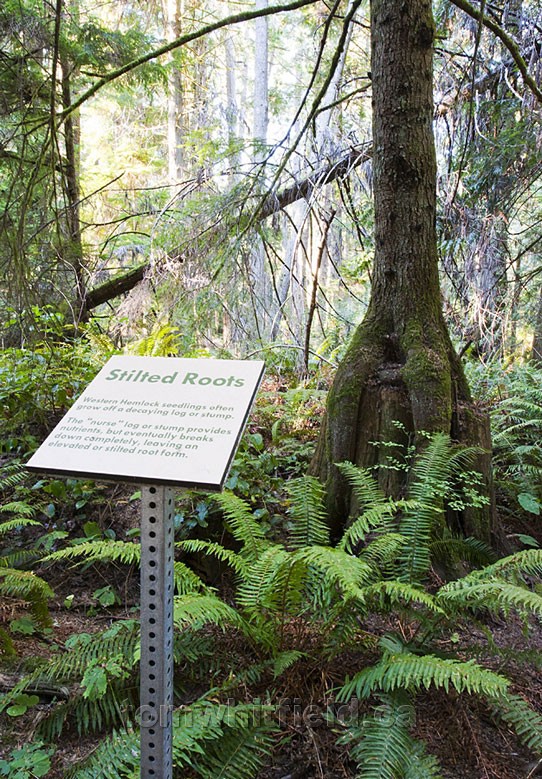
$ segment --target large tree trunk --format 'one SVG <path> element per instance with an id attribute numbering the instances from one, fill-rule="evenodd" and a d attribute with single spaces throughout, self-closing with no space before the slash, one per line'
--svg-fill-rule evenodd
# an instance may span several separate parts
<path id="1" fill-rule="evenodd" d="M 436 161 L 433 135 L 432 58 L 434 30 L 430 0 L 373 0 L 371 15 L 372 52 L 375 231 L 375 252 L 372 294 L 366 317 L 359 327 L 338 370 L 329 395 L 327 414 L 311 470 L 327 482 L 329 518 L 334 531 L 339 534 L 350 513 L 350 495 L 334 464 L 347 460 L 363 466 L 373 465 L 381 455 L 371 441 L 397 439 L 402 434 L 393 421 L 400 421 L 408 431 L 447 431 L 458 441 L 489 444 L 487 421 L 475 413 L 461 366 L 452 346 L 442 312 L 438 272 L 436 229 Z M 459 520 L 463 531 L 488 540 L 490 533 L 488 513 L 472 512 Z M 481 462 L 489 486 L 490 468 L 487 456 Z M 400 486 L 390 482 L 386 488 L 395 493 Z"/>

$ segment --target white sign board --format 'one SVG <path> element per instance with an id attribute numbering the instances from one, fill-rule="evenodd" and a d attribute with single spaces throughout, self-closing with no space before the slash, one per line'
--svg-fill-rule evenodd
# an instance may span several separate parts
<path id="1" fill-rule="evenodd" d="M 197 487 L 210 490 L 222 489 L 264 370 L 264 362 L 250 361 L 153 357 L 113 356 L 106 364 L 27 463 L 28 470 L 68 476 L 100 478 L 107 480 Z"/>

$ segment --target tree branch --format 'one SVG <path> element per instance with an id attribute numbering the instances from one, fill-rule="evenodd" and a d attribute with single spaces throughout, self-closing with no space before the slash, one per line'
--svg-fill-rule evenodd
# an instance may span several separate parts
<path id="1" fill-rule="evenodd" d="M 491 30 L 500 40 L 510 53 L 522 77 L 525 84 L 542 104 L 542 91 L 538 86 L 534 79 L 529 73 L 527 65 L 516 42 L 502 27 L 489 17 L 483 14 L 466 0 L 451 0 L 452 4 Z"/>
<path id="2" fill-rule="evenodd" d="M 371 158 L 372 154 L 372 147 L 369 143 L 361 148 L 351 150 L 337 161 L 317 171 L 312 175 L 274 195 L 272 194 L 265 198 L 259 210 L 255 216 L 255 221 L 260 222 L 297 201 L 301 199 L 309 200 L 316 188 L 348 175 L 352 169 Z M 103 283 L 86 294 L 85 310 L 89 311 L 121 294 L 129 291 L 143 279 L 150 263 L 146 262 L 115 278 Z"/>
<path id="3" fill-rule="evenodd" d="M 57 120 L 62 123 L 70 113 L 76 110 L 85 102 L 106 85 L 146 63 L 162 56 L 176 49 L 227 26 L 233 25 L 252 20 L 257 18 L 295 10 L 314 3 L 319 0 L 296 0 L 288 4 L 273 5 L 267 8 L 244 12 L 230 16 L 207 25 L 191 33 L 186 34 L 156 49 L 133 60 L 101 77 L 95 84 L 86 91 L 66 109 L 58 114 Z"/>

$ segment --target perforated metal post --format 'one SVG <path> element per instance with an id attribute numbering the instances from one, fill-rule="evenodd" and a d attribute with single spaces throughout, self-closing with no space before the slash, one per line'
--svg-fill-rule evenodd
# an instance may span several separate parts
<path id="1" fill-rule="evenodd" d="M 141 530 L 141 655 L 140 666 L 141 758 L 140 779 L 172 779 L 172 721 L 173 699 L 173 622 L 174 494 L 171 488 L 145 485 L 142 489 Z"/>

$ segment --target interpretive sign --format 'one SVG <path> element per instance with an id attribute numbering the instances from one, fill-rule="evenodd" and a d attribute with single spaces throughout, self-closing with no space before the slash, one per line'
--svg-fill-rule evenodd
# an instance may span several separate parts
<path id="1" fill-rule="evenodd" d="M 222 488 L 264 370 L 264 362 L 251 361 L 154 357 L 114 356 L 109 360 L 26 465 L 29 470 L 60 475 L 218 490 Z"/>
<path id="2" fill-rule="evenodd" d="M 60 475 L 142 483 L 141 544 L 140 755 L 140 779 L 173 779 L 173 712 L 174 512 L 174 494 L 171 485 L 221 491 L 263 373 L 264 362 L 254 361 L 117 356 L 109 360 L 26 465 L 29 470 Z"/>

